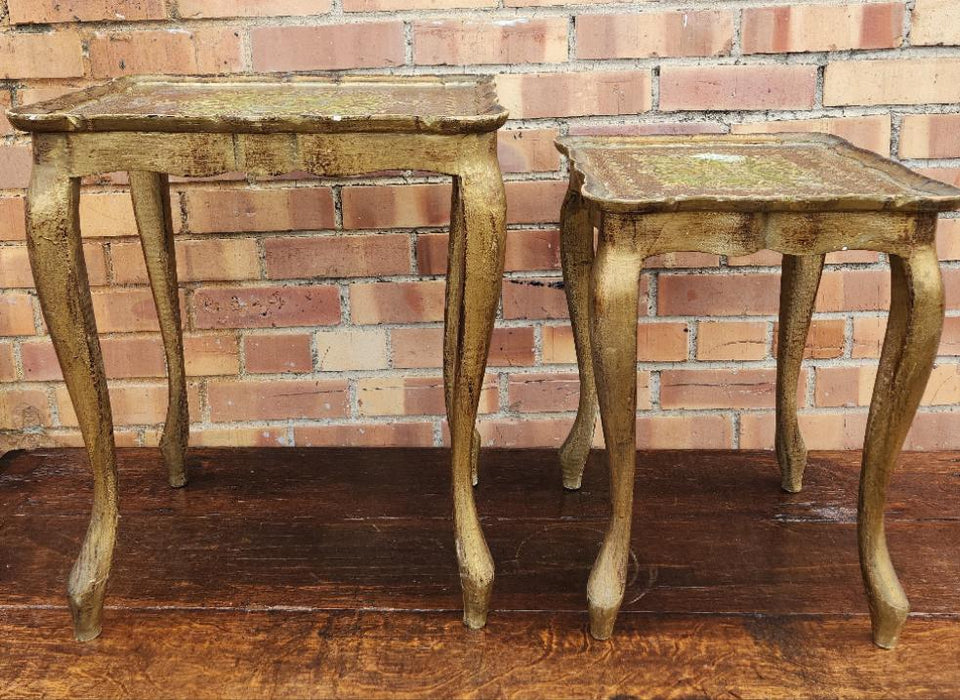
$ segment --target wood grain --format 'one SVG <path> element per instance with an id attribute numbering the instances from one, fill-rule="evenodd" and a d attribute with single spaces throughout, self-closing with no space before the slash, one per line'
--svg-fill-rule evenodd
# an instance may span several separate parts
<path id="1" fill-rule="evenodd" d="M 810 452 L 802 495 L 781 492 L 774 452 L 638 451 L 632 546 L 624 604 L 613 639 L 601 643 L 588 635 L 582 593 L 608 517 L 609 491 L 602 453 L 592 452 L 580 492 L 562 490 L 554 450 L 485 450 L 477 503 L 498 573 L 488 626 L 482 632 L 468 632 L 459 621 L 461 600 L 450 522 L 449 451 L 437 449 L 195 449 L 188 455 L 189 486 L 169 490 L 158 450 L 117 450 L 122 513 L 102 637 L 81 646 L 71 639 L 61 584 L 84 531 L 89 506 L 87 461 L 80 449 L 9 453 L 0 462 L 0 697 L 611 697 L 948 697 L 960 694 L 960 674 L 953 663 L 960 640 L 960 454 L 904 454 L 889 491 L 888 543 L 914 609 L 897 649 L 884 653 L 870 645 L 870 617 L 860 580 L 855 519 L 859 453 Z"/>

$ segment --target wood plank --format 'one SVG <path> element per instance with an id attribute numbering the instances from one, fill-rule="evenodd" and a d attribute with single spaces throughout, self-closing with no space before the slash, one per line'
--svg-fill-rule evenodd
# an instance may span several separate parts
<path id="1" fill-rule="evenodd" d="M 342 450 L 198 451 L 195 482 L 186 490 L 169 490 L 158 462 L 149 462 L 150 475 L 134 473 L 124 502 L 108 603 L 123 607 L 275 607 L 457 610 L 461 605 L 445 481 L 446 451 Z M 665 612 L 808 613 L 866 613 L 857 559 L 852 494 L 824 483 L 833 477 L 822 465 L 808 490 L 834 495 L 825 507 L 810 494 L 779 496 L 775 470 L 766 482 L 757 476 L 765 460 L 724 453 L 651 453 L 634 512 L 633 559 L 624 609 Z M 481 500 L 486 532 L 497 567 L 493 610 L 581 610 L 585 586 L 605 526 L 606 484 L 600 475 L 580 494 L 563 493 L 557 487 L 554 452 L 489 451 Z M 0 583 L 0 600 L 17 605 L 57 605 L 87 522 L 83 462 L 74 450 L 15 457 L 0 476 L 0 533 L 6 569 Z M 888 527 L 891 551 L 915 612 L 956 613 L 960 576 L 960 530 L 955 519 L 936 519 L 928 503 L 937 494 L 948 512 L 960 499 L 949 497 L 955 465 L 944 459 L 926 457 L 918 467 L 940 470 L 940 479 L 918 469 L 912 473 L 924 497 L 919 504 L 907 494 L 892 513 Z M 143 451 L 125 451 L 122 464 L 146 469 Z M 743 490 L 720 488 L 723 477 Z M 767 485 L 775 497 L 762 498 Z M 835 463 L 851 464 L 848 454 Z"/>
<path id="2" fill-rule="evenodd" d="M 883 652 L 870 645 L 867 621 L 838 618 L 812 619 L 802 616 L 694 616 L 622 614 L 615 639 L 600 643 L 586 633 L 586 614 L 521 612 L 492 618 L 487 628 L 473 633 L 449 615 L 417 612 L 291 611 L 240 613 L 233 611 L 107 611 L 105 635 L 81 646 L 70 639 L 65 610 L 0 610 L 0 697 L 201 698 L 301 697 L 305 698 L 592 697 L 734 697 L 927 698 L 960 696 L 956 651 L 960 646 L 960 625 L 956 617 L 910 619 L 898 649 Z"/>
<path id="3" fill-rule="evenodd" d="M 157 449 L 118 449 L 122 514 L 145 512 L 210 515 L 220 512 L 259 517 L 267 504 L 278 512 L 312 513 L 331 522 L 349 518 L 449 518 L 452 506 L 449 495 L 449 449 L 261 448 L 204 449 L 189 452 L 190 484 L 183 490 L 168 489 Z M 854 522 L 860 452 L 811 452 L 803 493 L 790 495 L 779 490 L 779 471 L 772 451 L 642 451 L 638 452 L 636 509 L 655 520 L 696 520 L 746 514 L 776 521 Z M 609 512 L 607 470 L 602 451 L 592 452 L 580 492 L 561 491 L 556 450 L 488 449 L 481 453 L 481 482 L 476 495 L 481 514 L 489 518 L 574 519 L 605 520 Z M 9 453 L 0 460 L 0 516 L 37 513 L 86 514 L 89 509 L 89 477 L 82 449 L 62 449 Z M 955 453 L 905 453 L 890 487 L 888 520 L 960 520 L 960 457 Z"/>

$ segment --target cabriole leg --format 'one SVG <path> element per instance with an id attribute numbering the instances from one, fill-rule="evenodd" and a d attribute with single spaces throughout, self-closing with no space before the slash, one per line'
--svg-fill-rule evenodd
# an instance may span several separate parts
<path id="1" fill-rule="evenodd" d="M 824 255 L 795 256 L 785 254 L 783 258 L 780 294 L 776 390 L 776 451 L 782 478 L 782 488 L 789 492 L 800 492 L 807 454 L 798 423 L 797 410 L 797 383 L 824 262 Z"/>
<path id="2" fill-rule="evenodd" d="M 475 434 L 474 427 L 500 291 L 505 249 L 505 194 L 496 155 L 496 140 L 492 135 L 485 143 L 481 159 L 471 163 L 459 177 L 459 189 L 463 214 L 465 255 L 462 270 L 463 290 L 459 314 L 455 364 L 450 365 L 454 375 L 452 410 L 448 417 L 452 440 L 452 480 L 457 553 L 464 600 L 464 622 L 470 628 L 480 628 L 485 624 L 494 575 L 494 566 L 478 520 L 471 484 Z"/>
<path id="3" fill-rule="evenodd" d="M 69 577 L 68 599 L 73 618 L 76 638 L 81 641 L 93 639 L 100 634 L 103 602 L 111 565 L 117 526 L 117 479 L 111 409 L 81 243 L 78 219 L 79 179 L 67 177 L 55 164 L 38 163 L 34 165 L 27 201 L 27 240 L 30 260 L 42 309 L 86 447 L 93 477 L 93 505 L 91 518 L 81 550 Z"/>
<path id="4" fill-rule="evenodd" d="M 944 315 L 943 287 L 935 248 L 930 244 L 913 251 L 906 259 L 890 255 L 892 285 L 890 312 L 867 424 L 860 483 L 858 514 L 858 535 L 861 569 L 869 600 L 874 642 L 885 649 L 895 647 L 910 607 L 889 556 L 884 529 L 884 510 L 887 486 L 895 464 L 927 383 L 937 351 Z"/>
<path id="5" fill-rule="evenodd" d="M 459 361 L 459 337 L 462 309 L 466 243 L 462 197 L 462 185 L 459 178 L 454 178 L 452 190 L 451 215 L 448 249 L 448 270 L 446 288 L 444 320 L 444 355 L 443 368 L 446 409 L 449 417 L 453 412 L 453 389 Z M 471 481 L 474 486 L 478 483 L 479 472 L 478 465 L 480 446 L 480 433 L 474 429 L 471 456 Z"/>
<path id="6" fill-rule="evenodd" d="M 186 484 L 185 457 L 189 434 L 189 423 L 184 356 L 171 211 L 167 176 L 156 172 L 133 171 L 129 173 L 133 205 L 162 335 L 169 383 L 167 416 L 160 442 L 160 449 L 168 469 L 169 484 L 175 488 Z"/>
<path id="7" fill-rule="evenodd" d="M 604 223 L 601 228 L 599 245 L 592 275 L 592 346 L 598 397 L 611 481 L 612 517 L 588 583 L 588 599 L 591 634 L 599 640 L 610 637 L 624 595 L 631 529 L 633 492 L 636 452 L 636 399 L 637 315 L 639 280 L 643 258 L 622 227 Z"/>
<path id="8" fill-rule="evenodd" d="M 580 489 L 583 472 L 592 442 L 598 407 L 590 340 L 590 275 L 594 257 L 593 225 L 577 187 L 572 182 L 561 209 L 561 257 L 565 290 L 576 350 L 580 385 L 578 412 L 573 426 L 560 450 L 563 486 L 568 489 Z"/>

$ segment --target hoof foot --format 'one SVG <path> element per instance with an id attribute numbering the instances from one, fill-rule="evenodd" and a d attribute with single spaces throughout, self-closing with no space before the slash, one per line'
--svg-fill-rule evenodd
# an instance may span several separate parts
<path id="1" fill-rule="evenodd" d="M 615 623 L 620 606 L 612 607 L 603 607 L 592 605 L 589 606 L 590 631 L 591 636 L 599 640 L 607 640 L 612 636 Z"/>
<path id="2" fill-rule="evenodd" d="M 68 601 L 73 620 L 74 634 L 77 641 L 83 642 L 91 640 L 99 636 L 102 630 L 102 612 L 106 586 L 104 582 L 81 594 L 68 594 Z"/>
<path id="3" fill-rule="evenodd" d="M 873 640 L 876 646 L 885 649 L 893 649 L 897 644 L 904 624 L 910 611 L 908 607 L 899 608 L 881 603 L 881 609 L 872 615 L 872 626 Z"/>
<path id="4" fill-rule="evenodd" d="M 462 579 L 464 605 L 463 622 L 469 628 L 474 630 L 483 628 L 486 624 L 492 588 L 492 581 L 484 585 L 473 583 Z"/>

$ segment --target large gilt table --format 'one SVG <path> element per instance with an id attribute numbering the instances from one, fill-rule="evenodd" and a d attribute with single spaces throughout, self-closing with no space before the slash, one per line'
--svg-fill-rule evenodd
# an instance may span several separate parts
<path id="1" fill-rule="evenodd" d="M 100 634 L 102 608 L 114 548 L 118 511 L 114 439 L 110 403 L 81 244 L 78 214 L 80 177 L 98 173 L 128 170 L 132 199 L 162 333 L 169 380 L 169 405 L 160 445 L 172 487 L 186 484 L 184 458 L 188 435 L 187 398 L 168 182 L 168 175 L 203 177 L 238 171 L 264 176 L 303 171 L 326 177 L 394 170 L 430 171 L 453 176 L 444 345 L 445 396 L 452 443 L 452 476 L 457 553 L 464 598 L 464 623 L 473 628 L 484 626 L 493 579 L 493 564 L 478 521 L 471 486 L 480 442 L 474 426 L 501 282 L 505 240 L 505 197 L 497 156 L 496 132 L 508 115 L 498 104 L 491 79 L 477 76 L 397 77 L 254 76 L 213 78 L 127 77 L 49 101 L 10 110 L 10 122 L 33 135 L 33 171 L 27 199 L 27 243 L 40 303 L 79 422 L 93 474 L 94 500 L 90 526 L 69 580 L 68 597 L 78 640 L 89 640 Z"/>
<path id="2" fill-rule="evenodd" d="M 777 357 L 775 446 L 785 491 L 799 492 L 807 454 L 797 420 L 797 385 L 801 361 L 826 253 L 855 248 L 889 254 L 892 280 L 890 313 L 867 423 L 862 462 L 858 512 L 858 536 L 861 568 L 869 603 L 875 644 L 888 648 L 895 645 L 910 607 L 887 552 L 883 516 L 887 484 L 928 380 L 936 353 L 944 316 L 943 288 L 935 245 L 937 212 L 960 208 L 960 191 L 830 135 L 787 134 L 767 136 L 626 137 L 564 137 L 556 145 L 571 160 L 570 184 L 561 215 L 561 258 L 580 371 L 581 391 L 577 419 L 561 451 L 564 486 L 578 489 L 594 429 L 598 402 L 610 468 L 613 515 L 587 587 L 592 632 L 597 639 L 610 637 L 625 591 L 636 453 L 636 383 L 638 283 L 645 257 L 682 250 L 736 256 L 770 248 L 783 254 Z M 594 226 L 600 230 L 594 254 Z"/>

